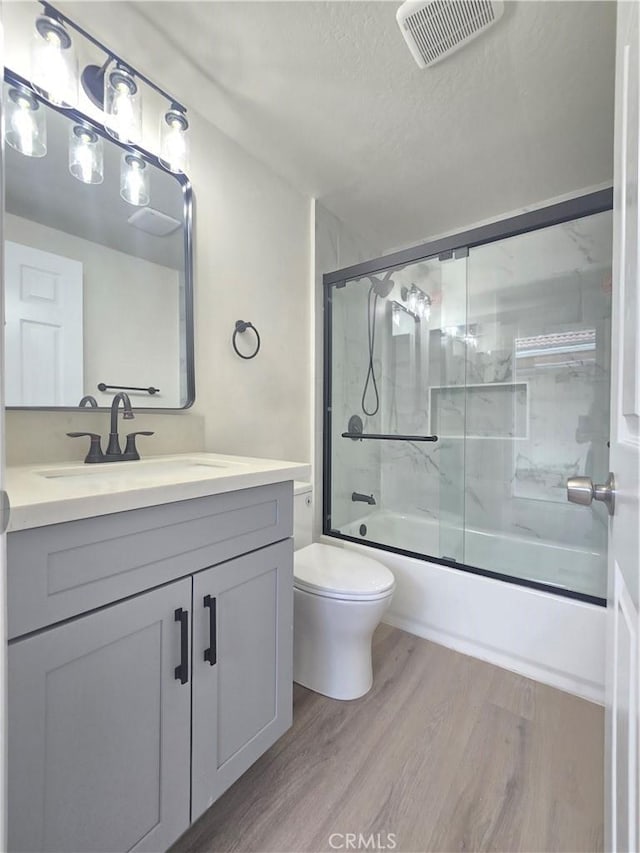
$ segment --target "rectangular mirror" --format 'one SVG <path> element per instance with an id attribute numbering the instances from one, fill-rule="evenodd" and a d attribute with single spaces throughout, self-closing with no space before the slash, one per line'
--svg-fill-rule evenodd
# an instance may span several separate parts
<path id="1" fill-rule="evenodd" d="M 74 408 L 89 394 L 102 406 L 108 406 L 116 390 L 127 390 L 135 408 L 173 409 L 190 407 L 195 397 L 193 346 L 192 245 L 192 208 L 190 183 L 184 175 L 167 172 L 155 157 L 137 148 L 121 145 L 106 134 L 103 128 L 76 111 L 58 109 L 36 97 L 24 79 L 7 71 L 5 75 L 5 103 L 11 108 L 6 116 L 6 135 L 14 134 L 5 147 L 5 392 L 7 408 Z M 38 126 L 47 125 L 43 145 L 34 145 L 29 123 L 37 113 Z M 99 158 L 92 155 L 91 146 L 102 149 L 102 182 L 85 184 L 83 178 L 100 179 Z M 122 193 L 139 203 L 126 201 Z"/>

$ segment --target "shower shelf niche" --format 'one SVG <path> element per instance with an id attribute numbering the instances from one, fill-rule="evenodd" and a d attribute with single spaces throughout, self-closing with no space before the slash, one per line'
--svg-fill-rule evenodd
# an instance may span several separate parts
<path id="1" fill-rule="evenodd" d="M 440 386 L 430 386 L 429 391 L 430 430 L 442 438 L 493 439 L 524 440 L 529 438 L 529 388 L 527 382 L 511 382 Z"/>

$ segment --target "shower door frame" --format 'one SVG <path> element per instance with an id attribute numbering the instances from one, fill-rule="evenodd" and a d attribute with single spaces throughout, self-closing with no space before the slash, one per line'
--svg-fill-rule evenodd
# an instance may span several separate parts
<path id="1" fill-rule="evenodd" d="M 323 275 L 324 348 L 323 405 L 323 492 L 322 529 L 323 535 L 445 566 L 478 575 L 606 607 L 606 598 L 591 595 L 450 560 L 343 534 L 331 527 L 332 399 L 331 369 L 333 364 L 332 343 L 332 290 L 346 286 L 347 282 L 398 267 L 430 259 L 446 260 L 465 250 L 608 211 L 613 210 L 613 188 L 607 188 L 431 241 L 338 270 Z"/>

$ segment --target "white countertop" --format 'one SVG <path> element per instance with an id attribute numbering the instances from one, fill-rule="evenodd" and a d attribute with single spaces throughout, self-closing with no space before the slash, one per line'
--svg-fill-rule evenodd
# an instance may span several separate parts
<path id="1" fill-rule="evenodd" d="M 6 468 L 6 488 L 11 505 L 9 532 L 205 496 L 292 480 L 309 480 L 311 465 L 286 461 L 205 453 L 186 453 L 167 456 L 146 457 L 138 461 L 93 464 L 73 463 L 32 465 Z"/>

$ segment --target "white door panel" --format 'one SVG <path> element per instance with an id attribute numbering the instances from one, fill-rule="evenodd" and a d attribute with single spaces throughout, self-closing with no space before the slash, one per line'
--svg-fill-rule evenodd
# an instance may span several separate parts
<path id="1" fill-rule="evenodd" d="M 77 406 L 83 394 L 83 369 L 82 300 L 83 270 L 80 262 L 6 240 L 5 249 L 6 326 L 6 404 L 14 406 Z"/>

